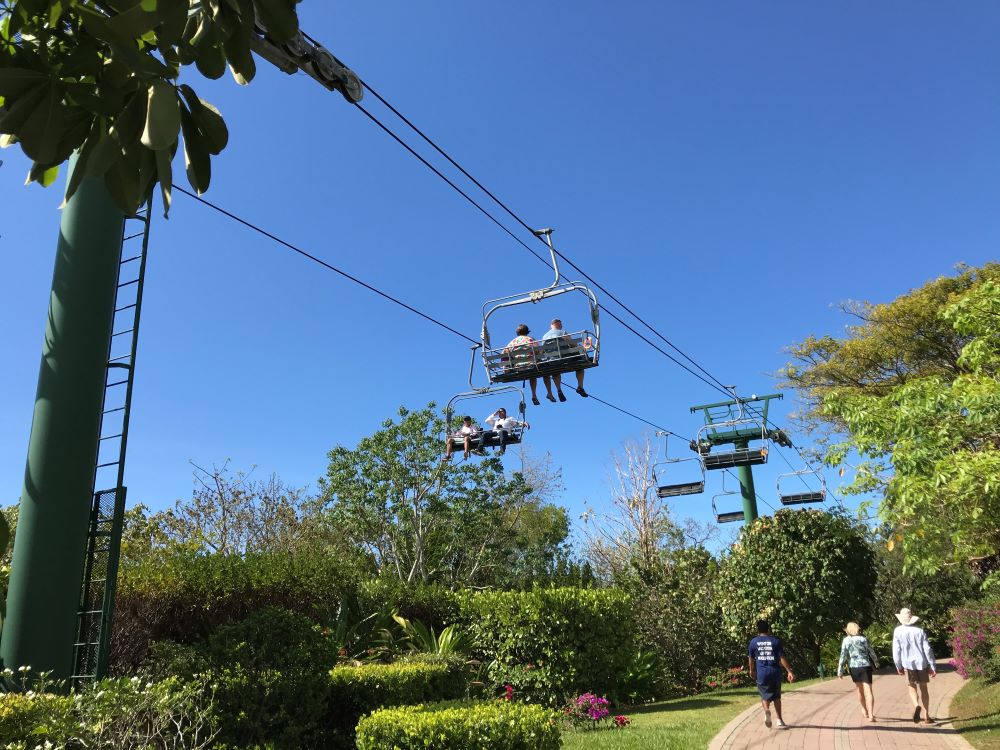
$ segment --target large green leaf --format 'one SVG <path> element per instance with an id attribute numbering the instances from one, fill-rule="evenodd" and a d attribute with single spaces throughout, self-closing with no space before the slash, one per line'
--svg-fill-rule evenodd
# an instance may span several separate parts
<path id="1" fill-rule="evenodd" d="M 290 40 L 298 33 L 299 27 L 297 16 L 295 10 L 295 0 L 256 0 L 255 5 L 262 22 L 267 29 L 269 36 L 278 42 L 286 42 Z"/>
<path id="2" fill-rule="evenodd" d="M 59 144 L 64 134 L 65 122 L 65 108 L 61 101 L 60 91 L 53 85 L 49 85 L 46 92 L 24 124 L 19 135 L 24 153 L 34 161 L 46 163 L 51 163 L 56 155 Z"/>
<path id="3" fill-rule="evenodd" d="M 184 139 L 184 151 L 186 172 L 190 183 L 197 193 L 201 194 L 207 191 L 211 178 L 211 165 L 209 153 L 203 141 L 203 137 L 193 116 L 186 108 L 181 107 L 181 120 Z"/>
<path id="4" fill-rule="evenodd" d="M 190 86 L 182 84 L 179 88 L 199 129 L 204 137 L 206 149 L 210 154 L 217 155 L 224 149 L 228 142 L 228 129 L 220 113 L 213 105 L 199 98 Z"/>
<path id="5" fill-rule="evenodd" d="M 157 151 L 168 148 L 176 142 L 180 128 L 180 109 L 176 88 L 167 82 L 160 80 L 154 80 L 148 87 L 148 104 L 144 131 L 141 137 L 141 142 L 144 146 Z"/>
<path id="6" fill-rule="evenodd" d="M 49 85 L 45 83 L 18 97 L 16 101 L 9 105 L 8 109 L 0 115 L 0 132 L 19 136 L 26 122 L 47 92 Z"/>
<path id="7" fill-rule="evenodd" d="M 13 98 L 25 93 L 32 88 L 46 83 L 49 79 L 44 73 L 34 70 L 16 67 L 0 68 L 0 96 Z"/>
<path id="8" fill-rule="evenodd" d="M 172 174 L 171 157 L 169 149 L 162 149 L 155 152 L 156 156 L 157 178 L 160 185 L 163 203 L 164 217 L 168 215 L 171 204 Z"/>

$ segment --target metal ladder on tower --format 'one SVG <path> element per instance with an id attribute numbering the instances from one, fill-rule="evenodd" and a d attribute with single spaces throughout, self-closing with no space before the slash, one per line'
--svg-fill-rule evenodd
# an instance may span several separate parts
<path id="1" fill-rule="evenodd" d="M 73 686 L 106 676 L 125 506 L 126 489 L 123 484 L 131 402 L 149 235 L 151 207 L 150 202 L 135 215 L 124 217 L 114 312 L 114 324 L 109 343 L 99 442 L 95 468 L 84 577 L 82 582 L 74 648 L 71 681 Z"/>

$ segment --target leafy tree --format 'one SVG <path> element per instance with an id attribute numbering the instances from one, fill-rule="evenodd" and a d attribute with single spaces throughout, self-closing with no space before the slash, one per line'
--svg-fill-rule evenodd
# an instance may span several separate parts
<path id="1" fill-rule="evenodd" d="M 770 517 L 762 517 L 743 528 L 737 541 L 723 560 L 717 591 L 729 632 L 736 637 L 750 635 L 756 621 L 762 618 L 770 621 L 774 630 L 787 640 L 791 647 L 805 649 L 812 660 L 806 666 L 818 665 L 821 645 L 826 637 L 841 630 L 847 620 L 868 621 L 874 598 L 876 579 L 875 555 L 861 528 L 841 514 L 810 510 L 783 510 Z"/>
<path id="2" fill-rule="evenodd" d="M 131 214 L 148 197 L 157 181 L 162 185 L 165 210 L 170 207 L 171 162 L 182 137 L 188 181 L 199 194 L 209 188 L 212 156 L 221 152 L 229 139 L 225 124 L 216 108 L 198 97 L 190 85 L 177 83 L 183 68 L 192 64 L 207 78 L 221 78 L 228 66 L 237 82 L 246 85 L 256 74 L 251 48 L 255 17 L 264 23 L 270 37 L 280 44 L 290 40 L 299 32 L 294 0 L 0 0 L 0 146 L 18 143 L 33 163 L 27 179 L 48 186 L 54 182 L 60 165 L 78 150 L 79 160 L 66 190 L 69 199 L 85 176 L 101 177 L 120 209 Z"/>
<path id="3" fill-rule="evenodd" d="M 904 547 L 906 568 L 931 572 L 940 565 L 990 557 L 1000 550 L 1000 462 L 1000 359 L 1000 264 L 989 264 L 980 269 L 963 268 L 957 276 L 938 279 L 885 305 L 854 305 L 847 307 L 862 323 L 849 329 L 846 340 L 811 338 L 791 349 L 796 361 L 783 371 L 787 385 L 798 387 L 808 406 L 805 419 L 842 440 L 827 447 L 826 461 L 840 465 L 856 454 L 862 457 L 847 493 L 881 495 L 878 513 L 890 529 L 887 545 Z"/>
<path id="4" fill-rule="evenodd" d="M 715 591 L 719 568 L 718 562 L 703 548 L 688 548 L 670 552 L 664 556 L 664 563 L 660 568 L 618 582 L 630 594 L 636 617 L 636 639 L 640 647 L 655 653 L 665 694 L 690 693 L 702 687 L 708 674 L 741 662 L 742 645 L 725 630 L 721 605 Z"/>
<path id="5" fill-rule="evenodd" d="M 373 557 L 378 571 L 407 583 L 437 581 L 452 585 L 488 585 L 496 579 L 511 560 L 529 553 L 515 549 L 518 542 L 551 547 L 556 533 L 545 504 L 532 497 L 532 489 L 519 471 L 507 477 L 499 457 L 453 464 L 441 461 L 444 422 L 432 404 L 421 410 L 398 409 L 399 422 L 388 419 L 376 433 L 361 440 L 354 450 L 340 445 L 330 451 L 327 477 L 320 479 L 321 499 L 327 510 L 327 521 Z M 547 524 L 550 529 L 537 536 L 531 531 Z"/>

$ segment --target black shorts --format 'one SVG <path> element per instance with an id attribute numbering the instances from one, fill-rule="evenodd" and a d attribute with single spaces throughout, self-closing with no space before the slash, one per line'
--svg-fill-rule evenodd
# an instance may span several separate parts
<path id="1" fill-rule="evenodd" d="M 850 667 L 849 669 L 852 680 L 856 683 L 861 683 L 872 684 L 872 679 L 873 669 L 871 665 L 863 667 Z"/>
<path id="2" fill-rule="evenodd" d="M 762 682 L 758 682 L 758 689 L 761 699 L 765 701 L 771 701 L 780 700 L 781 696 L 781 675 L 778 673 L 772 677 L 768 677 Z"/>

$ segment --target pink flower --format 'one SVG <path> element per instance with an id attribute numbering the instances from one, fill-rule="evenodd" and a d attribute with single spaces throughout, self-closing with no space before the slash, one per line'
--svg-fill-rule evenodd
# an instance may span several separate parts
<path id="1" fill-rule="evenodd" d="M 613 717 L 614 724 L 618 727 L 625 727 L 631 723 L 629 717 L 622 715 L 617 715 Z"/>

